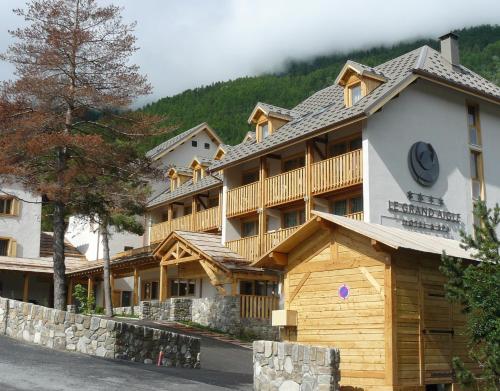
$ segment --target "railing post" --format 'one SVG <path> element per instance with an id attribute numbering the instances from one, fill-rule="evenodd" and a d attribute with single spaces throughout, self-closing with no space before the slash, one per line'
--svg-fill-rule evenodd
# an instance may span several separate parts
<path id="1" fill-rule="evenodd" d="M 196 231 L 197 229 L 196 224 L 196 219 L 197 207 L 196 196 L 193 196 L 192 199 L 192 212 L 191 223 L 192 231 Z"/>
<path id="2" fill-rule="evenodd" d="M 314 158 L 313 145 L 313 141 L 309 139 L 306 143 L 305 166 L 305 217 L 306 221 L 310 219 L 311 215 L 311 210 L 313 209 L 312 188 L 312 166 Z"/>

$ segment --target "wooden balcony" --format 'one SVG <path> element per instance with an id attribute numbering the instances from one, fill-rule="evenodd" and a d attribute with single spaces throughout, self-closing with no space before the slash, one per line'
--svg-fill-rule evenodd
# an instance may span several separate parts
<path id="1" fill-rule="evenodd" d="M 195 229 L 198 231 L 206 231 L 218 229 L 221 225 L 221 216 L 220 207 L 216 206 L 205 210 L 199 211 L 195 214 Z"/>
<path id="2" fill-rule="evenodd" d="M 275 231 L 269 232 L 264 234 L 264 253 L 265 253 L 284 240 L 291 235 L 301 227 L 297 226 L 295 227 L 280 229 Z"/>
<path id="3" fill-rule="evenodd" d="M 346 217 L 352 218 L 352 219 L 360 221 L 364 221 L 364 213 L 362 212 L 359 212 L 355 213 L 347 214 Z"/>
<path id="4" fill-rule="evenodd" d="M 226 212 L 228 217 L 247 213 L 255 211 L 259 207 L 260 203 L 260 187 L 259 182 L 255 182 L 250 184 L 239 187 L 232 190 L 228 191 L 227 196 L 227 207 Z"/>
<path id="5" fill-rule="evenodd" d="M 300 168 L 270 177 L 265 180 L 265 205 L 269 207 L 289 202 L 295 201 L 299 199 L 304 198 L 306 189 L 305 184 L 305 167 Z"/>
<path id="6" fill-rule="evenodd" d="M 363 180 L 362 150 L 360 149 L 331 158 L 317 162 L 311 165 L 311 195 L 317 195 L 360 184 Z M 303 199 L 306 195 L 306 184 L 307 180 L 305 167 L 300 168 L 266 178 L 263 183 L 264 189 L 264 197 L 263 204 L 267 207 L 272 207 Z M 227 216 L 232 217 L 256 211 L 261 206 L 260 199 L 260 181 L 236 188 L 227 192 Z"/>
<path id="7" fill-rule="evenodd" d="M 234 252 L 242 256 L 248 260 L 255 260 L 260 254 L 258 243 L 258 235 L 251 236 L 242 238 L 236 240 L 228 241 L 224 244 Z"/>
<path id="8" fill-rule="evenodd" d="M 150 241 L 152 243 L 160 241 L 166 238 L 171 232 L 176 230 L 195 231 L 207 231 L 217 229 L 221 224 L 221 210 L 219 206 L 218 206 L 197 212 L 193 215 L 191 214 L 153 225 L 151 228 Z"/>
<path id="9" fill-rule="evenodd" d="M 240 295 L 240 317 L 243 319 L 271 319 L 272 311 L 279 308 L 279 296 L 266 296 L 244 295 Z"/>
<path id="10" fill-rule="evenodd" d="M 362 149 L 353 151 L 331 158 L 317 162 L 312 165 L 312 194 L 319 194 L 351 186 L 362 183 L 363 179 L 362 165 Z"/>

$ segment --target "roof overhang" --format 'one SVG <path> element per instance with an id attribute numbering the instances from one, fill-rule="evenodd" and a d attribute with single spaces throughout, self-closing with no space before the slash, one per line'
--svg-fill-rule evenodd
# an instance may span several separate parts
<path id="1" fill-rule="evenodd" d="M 272 117 L 280 119 L 287 121 L 289 121 L 293 119 L 291 116 L 281 113 L 270 110 L 269 110 L 263 105 L 259 102 L 260 103 L 257 103 L 249 117 L 247 121 L 249 124 L 256 123 L 256 118 L 257 118 L 262 114 L 266 116 L 267 117 Z"/>
<path id="2" fill-rule="evenodd" d="M 336 79 L 334 84 L 337 84 L 343 86 L 345 85 L 345 80 L 351 73 L 355 73 L 361 77 L 367 77 L 382 82 L 386 82 L 387 80 L 385 77 L 360 67 L 354 62 L 348 61 L 343 67 L 339 73 Z"/>

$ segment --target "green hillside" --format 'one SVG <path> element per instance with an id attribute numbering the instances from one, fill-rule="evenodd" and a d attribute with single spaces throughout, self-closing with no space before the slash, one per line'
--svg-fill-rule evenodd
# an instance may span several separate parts
<path id="1" fill-rule="evenodd" d="M 313 93 L 331 84 L 347 59 L 351 59 L 367 65 L 377 65 L 425 44 L 437 49 L 439 45 L 437 40 L 427 39 L 401 43 L 388 47 L 379 47 L 368 50 L 320 57 L 306 62 L 291 62 L 286 66 L 286 70 L 279 74 L 269 74 L 253 77 L 243 77 L 231 81 L 214 83 L 208 86 L 187 90 L 177 95 L 161 99 L 144 107 L 144 111 L 168 116 L 168 123 L 178 126 L 179 132 L 205 121 L 217 130 L 226 143 L 233 144 L 239 143 L 250 127 L 246 122 L 256 102 L 261 101 L 287 108 L 291 108 Z M 456 31 L 460 38 L 460 49 L 461 63 L 486 78 L 500 85 L 500 26 L 485 25 Z M 150 140 L 144 145 L 144 149 L 149 149 L 169 137 L 164 135 Z"/>

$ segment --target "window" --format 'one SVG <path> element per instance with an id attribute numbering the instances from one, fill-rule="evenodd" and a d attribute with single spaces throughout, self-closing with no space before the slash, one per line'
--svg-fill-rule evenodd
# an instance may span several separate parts
<path id="1" fill-rule="evenodd" d="M 275 282 L 265 281 L 257 281 L 247 280 L 245 281 L 240 281 L 240 289 L 239 294 L 244 295 L 271 296 L 277 294 L 277 285 Z"/>
<path id="2" fill-rule="evenodd" d="M 148 282 L 145 282 L 143 291 L 144 295 L 143 294 L 144 299 L 141 300 L 157 300 L 159 296 L 158 295 L 158 291 L 159 285 L 158 281 L 152 281 Z"/>
<path id="3" fill-rule="evenodd" d="M 363 197 L 360 195 L 354 197 L 343 199 L 337 200 L 333 202 L 333 214 L 343 216 L 351 215 L 352 214 L 359 213 L 363 212 Z"/>
<path id="4" fill-rule="evenodd" d="M 171 285 L 171 296 L 176 297 L 190 296 L 194 296 L 195 294 L 196 283 L 195 280 L 172 280 Z"/>
<path id="5" fill-rule="evenodd" d="M 184 216 L 192 214 L 192 207 L 191 205 L 189 206 L 184 206 Z"/>
<path id="6" fill-rule="evenodd" d="M 471 151 L 470 156 L 471 173 L 472 185 L 472 196 L 474 201 L 481 200 L 481 190 L 482 186 L 480 172 L 480 153 L 475 151 Z"/>
<path id="7" fill-rule="evenodd" d="M 260 141 L 264 140 L 269 134 L 269 126 L 268 122 L 265 122 L 259 125 L 260 133 Z"/>
<path id="8" fill-rule="evenodd" d="M 8 256 L 9 246 L 9 239 L 0 239 L 0 256 Z"/>
<path id="9" fill-rule="evenodd" d="M 329 157 L 333 157 L 341 155 L 352 151 L 357 150 L 362 148 L 362 137 L 357 137 L 352 139 L 334 143 L 329 146 Z"/>
<path id="10" fill-rule="evenodd" d="M 467 112 L 468 134 L 469 144 L 470 162 L 472 193 L 472 198 L 474 202 L 484 198 L 483 170 L 482 159 L 482 148 L 481 135 L 479 123 L 479 108 L 475 105 L 467 105 Z"/>
<path id="11" fill-rule="evenodd" d="M 283 172 L 287 172 L 305 166 L 305 156 L 302 155 L 297 157 L 291 158 L 283 162 Z"/>
<path id="12" fill-rule="evenodd" d="M 479 137 L 479 133 L 477 123 L 477 111 L 475 106 L 468 106 L 468 117 L 469 139 L 469 143 L 472 145 L 477 145 L 477 146 L 481 145 Z"/>
<path id="13" fill-rule="evenodd" d="M 197 147 L 198 144 L 196 140 L 192 140 L 191 143 L 192 147 Z"/>
<path id="14" fill-rule="evenodd" d="M 14 239 L 8 238 L 0 238 L 0 256 L 7 256 L 14 257 L 16 256 L 17 248 L 17 243 Z"/>
<path id="15" fill-rule="evenodd" d="M 258 170 L 254 170 L 256 171 L 249 171 L 245 173 L 243 173 L 242 178 L 242 185 L 245 185 L 253 183 L 258 181 L 259 179 L 259 174 Z"/>
<path id="16" fill-rule="evenodd" d="M 257 220 L 253 220 L 249 221 L 246 221 L 242 222 L 241 231 L 241 237 L 247 237 L 257 235 L 258 231 L 258 224 Z"/>
<path id="17" fill-rule="evenodd" d="M 215 197 L 213 197 L 209 198 L 208 203 L 208 208 L 210 208 L 215 207 L 219 205 L 219 197 L 217 196 Z"/>
<path id="18" fill-rule="evenodd" d="M 123 307 L 127 307 L 131 306 L 132 291 L 122 291 L 121 294 L 121 306 Z"/>
<path id="19" fill-rule="evenodd" d="M 362 97 L 361 83 L 359 83 L 352 86 L 348 87 L 349 89 L 350 105 L 353 105 L 359 101 Z"/>
<path id="20" fill-rule="evenodd" d="M 14 216 L 19 214 L 19 207 L 20 203 L 19 200 L 13 197 L 0 197 L 0 215 L 10 215 Z"/>
<path id="21" fill-rule="evenodd" d="M 204 149 L 209 150 L 210 148 L 210 144 L 208 143 L 204 143 Z"/>
<path id="22" fill-rule="evenodd" d="M 297 209 L 299 210 L 295 210 L 284 212 L 283 217 L 283 227 L 285 228 L 289 228 L 298 226 L 304 224 L 305 220 L 305 210 L 303 209 Z"/>
<path id="23" fill-rule="evenodd" d="M 254 282 L 252 281 L 240 281 L 240 294 L 245 295 L 253 295 L 254 291 Z"/>

